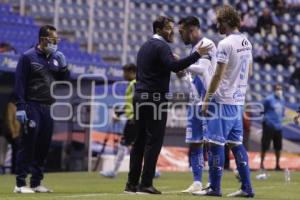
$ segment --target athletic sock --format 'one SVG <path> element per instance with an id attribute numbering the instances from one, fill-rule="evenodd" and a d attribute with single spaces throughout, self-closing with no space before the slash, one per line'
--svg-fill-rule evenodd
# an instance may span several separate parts
<path id="1" fill-rule="evenodd" d="M 202 178 L 203 162 L 203 148 L 201 147 L 192 147 L 191 150 L 190 158 L 191 160 L 191 165 L 193 174 L 194 182 L 198 181 L 201 182 L 202 182 Z"/>
<path id="2" fill-rule="evenodd" d="M 250 169 L 248 163 L 248 156 L 246 150 L 243 145 L 239 145 L 232 148 L 233 155 L 234 155 L 237 167 L 237 169 L 241 178 L 242 185 L 241 188 L 244 191 L 248 193 L 253 193 L 251 184 L 250 173 Z"/>
<path id="3" fill-rule="evenodd" d="M 218 145 L 211 145 L 209 149 L 208 162 L 209 160 L 209 176 L 211 185 L 210 185 L 213 190 L 219 192 L 221 191 L 221 181 L 223 172 L 224 160 L 225 155 L 224 154 L 224 146 Z"/>
<path id="4" fill-rule="evenodd" d="M 116 156 L 115 165 L 113 171 L 116 175 L 118 173 L 120 166 L 124 158 L 128 151 L 128 147 L 124 145 L 119 144 L 118 149 L 118 151 Z"/>

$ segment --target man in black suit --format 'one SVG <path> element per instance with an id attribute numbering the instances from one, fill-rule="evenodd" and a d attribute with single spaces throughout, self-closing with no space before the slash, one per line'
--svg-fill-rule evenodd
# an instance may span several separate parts
<path id="1" fill-rule="evenodd" d="M 171 72 L 178 72 L 188 67 L 199 59 L 203 55 L 207 54 L 211 47 L 209 46 L 203 47 L 201 44 L 195 52 L 186 58 L 180 59 L 175 58 L 168 44 L 173 42 L 174 32 L 174 23 L 173 19 L 162 16 L 156 19 L 153 23 L 153 37 L 143 44 L 138 53 L 137 58 L 137 71 L 135 91 L 133 102 L 134 112 L 137 128 L 137 136 L 130 155 L 130 170 L 128 176 L 128 180 L 124 193 L 131 193 L 161 194 L 162 193 L 153 187 L 153 179 L 157 161 L 163 142 L 167 118 L 167 108 L 170 77 Z M 141 182 L 139 183 L 141 175 Z"/>

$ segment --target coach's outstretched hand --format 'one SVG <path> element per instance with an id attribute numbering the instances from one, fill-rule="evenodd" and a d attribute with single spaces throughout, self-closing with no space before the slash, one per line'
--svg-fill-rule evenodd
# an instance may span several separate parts
<path id="1" fill-rule="evenodd" d="M 208 53 L 211 49 L 213 47 L 212 44 L 211 44 L 204 46 L 203 45 L 203 41 L 196 50 L 201 56 L 203 55 L 207 55 Z"/>

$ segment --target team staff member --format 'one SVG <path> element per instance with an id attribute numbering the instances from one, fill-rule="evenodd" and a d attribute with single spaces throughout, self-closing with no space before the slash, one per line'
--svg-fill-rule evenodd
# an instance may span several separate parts
<path id="1" fill-rule="evenodd" d="M 167 102 L 166 93 L 169 91 L 170 71 L 177 72 L 186 68 L 197 61 L 200 57 L 200 55 L 207 54 L 211 47 L 200 45 L 194 53 L 183 59 L 177 60 L 172 53 L 171 49 L 168 44 L 173 42 L 174 28 L 174 21 L 170 18 L 162 16 L 154 20 L 153 27 L 154 36 L 143 44 L 138 53 L 137 58 L 137 80 L 133 102 L 134 104 L 134 111 L 137 128 L 137 136 L 131 151 L 130 160 L 130 168 L 128 176 L 128 181 L 125 190 L 126 193 L 136 193 L 160 194 L 162 193 L 153 187 L 153 181 L 157 160 L 162 146 L 165 130 L 167 118 Z M 143 171 L 142 169 L 143 159 L 144 160 Z M 141 181 L 139 186 L 140 175 Z"/>
<path id="2" fill-rule="evenodd" d="M 20 58 L 18 62 L 16 73 L 15 89 L 17 110 L 16 116 L 21 124 L 22 130 L 20 141 L 18 143 L 18 149 L 16 165 L 16 185 L 14 189 L 14 193 L 53 192 L 40 184 L 43 178 L 44 164 L 49 148 L 51 140 L 53 125 L 53 121 L 50 115 L 50 106 L 55 101 L 50 92 L 51 84 L 56 80 L 62 80 L 67 78 L 69 74 L 65 57 L 61 52 L 57 50 L 58 37 L 55 27 L 48 25 L 40 27 L 39 34 L 39 43 L 35 46 L 25 52 Z M 32 175 L 30 179 L 30 187 L 26 187 L 26 179 L 29 169 Z"/>
<path id="3" fill-rule="evenodd" d="M 281 85 L 278 84 L 274 86 L 275 93 L 268 96 L 267 96 L 263 103 L 264 107 L 264 117 L 262 126 L 263 128 L 263 132 L 261 142 L 261 161 L 260 168 L 264 170 L 264 161 L 265 155 L 270 146 L 271 140 L 273 140 L 274 148 L 275 149 L 276 165 L 275 170 L 280 170 L 280 157 L 282 146 L 282 124 L 284 116 L 285 108 L 284 109 L 285 102 L 283 98 L 283 91 Z"/>

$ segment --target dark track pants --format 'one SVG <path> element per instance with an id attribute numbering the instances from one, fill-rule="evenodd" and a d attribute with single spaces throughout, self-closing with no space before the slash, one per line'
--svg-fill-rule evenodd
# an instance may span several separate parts
<path id="1" fill-rule="evenodd" d="M 33 103 L 28 103 L 26 109 L 27 116 L 30 121 L 28 124 L 27 134 L 22 129 L 22 134 L 17 142 L 18 148 L 16 164 L 16 180 L 18 188 L 26 185 L 26 178 L 28 173 L 31 173 L 32 175 L 30 179 L 30 187 L 35 187 L 41 184 L 41 180 L 43 179 L 43 174 L 45 161 L 50 145 L 52 135 L 53 127 L 53 121 L 50 115 L 50 106 Z"/>

